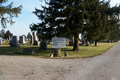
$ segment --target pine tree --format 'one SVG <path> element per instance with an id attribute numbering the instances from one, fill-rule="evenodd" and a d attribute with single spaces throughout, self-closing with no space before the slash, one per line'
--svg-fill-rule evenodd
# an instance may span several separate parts
<path id="1" fill-rule="evenodd" d="M 4 37 L 5 39 L 10 37 L 10 39 L 13 35 L 9 30 L 7 31 L 6 32 Z"/>
<path id="2" fill-rule="evenodd" d="M 101 40 L 106 39 L 107 34 L 111 32 L 111 28 L 112 30 L 116 27 L 112 25 L 117 24 L 116 18 L 112 18 L 113 16 L 112 12 L 113 13 L 114 12 L 109 11 L 109 14 L 108 11 L 110 9 L 109 4 L 111 2 L 107 1 L 109 2 L 106 1 L 106 2 L 103 0 L 104 1 L 96 0 L 92 0 L 90 1 L 86 0 L 86 12 L 87 10 L 86 17 L 86 23 L 87 23 L 83 29 L 83 30 L 85 34 L 85 38 L 86 36 L 87 40 L 91 41 L 91 40 L 95 41 L 95 46 L 97 46 L 97 42 Z"/>
<path id="3" fill-rule="evenodd" d="M 13 3 L 8 4 L 10 5 L 4 6 L 4 2 L 5 3 L 9 0 L 0 0 L 0 14 L 1 24 L 4 29 L 7 25 L 7 23 L 10 23 L 11 25 L 15 22 L 11 19 L 14 17 L 18 17 L 18 14 L 22 13 L 21 12 L 22 5 L 21 7 L 21 5 L 18 7 L 14 7 L 13 9 L 12 5 L 13 7 Z"/>
<path id="4" fill-rule="evenodd" d="M 44 10 L 35 9 L 35 12 L 34 12 L 42 22 L 37 24 L 31 24 L 30 27 L 31 30 L 36 30 L 42 34 L 48 35 L 47 34 L 51 35 L 51 37 L 54 36 L 69 36 L 73 35 L 74 37 L 74 43 L 73 50 L 75 51 L 79 51 L 79 33 L 80 33 L 84 23 L 84 12 L 85 8 L 83 3 L 85 2 L 82 0 L 51 0 L 47 3 L 46 1 L 46 4 L 48 4 L 48 7 L 44 6 L 43 9 Z"/>
<path id="5" fill-rule="evenodd" d="M 31 39 L 31 36 L 30 31 L 27 36 L 27 38 Z"/>

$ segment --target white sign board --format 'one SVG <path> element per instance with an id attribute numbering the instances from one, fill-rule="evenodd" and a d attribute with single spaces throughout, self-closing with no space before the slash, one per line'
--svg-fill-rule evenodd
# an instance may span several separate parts
<path id="1" fill-rule="evenodd" d="M 52 40 L 52 48 L 65 48 L 66 46 L 66 38 L 64 37 L 53 37 Z"/>

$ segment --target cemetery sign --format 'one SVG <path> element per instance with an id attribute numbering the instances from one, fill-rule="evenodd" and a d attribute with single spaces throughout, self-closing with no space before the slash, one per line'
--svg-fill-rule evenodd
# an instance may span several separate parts
<path id="1" fill-rule="evenodd" d="M 53 37 L 52 40 L 52 48 L 65 48 L 66 46 L 66 38 L 64 37 Z"/>

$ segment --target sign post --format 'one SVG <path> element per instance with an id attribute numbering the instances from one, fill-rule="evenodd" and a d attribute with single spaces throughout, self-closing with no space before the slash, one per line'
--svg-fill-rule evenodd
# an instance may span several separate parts
<path id="1" fill-rule="evenodd" d="M 52 48 L 56 48 L 56 49 L 60 50 L 60 48 L 64 48 L 64 53 L 65 55 L 66 42 L 66 38 L 64 37 L 53 37 L 52 40 Z M 60 57 L 60 51 L 59 51 L 57 53 Z"/>

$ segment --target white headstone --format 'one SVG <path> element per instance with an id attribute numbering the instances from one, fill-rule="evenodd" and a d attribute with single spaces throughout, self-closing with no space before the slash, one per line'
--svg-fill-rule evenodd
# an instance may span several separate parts
<path id="1" fill-rule="evenodd" d="M 38 41 L 38 36 L 37 38 L 36 32 L 33 32 L 33 39 L 34 41 Z"/>
<path id="2" fill-rule="evenodd" d="M 10 39 L 10 35 L 8 39 L 9 41 Z"/>
<path id="3" fill-rule="evenodd" d="M 34 41 L 33 45 L 38 45 L 38 38 L 35 31 L 34 33 L 33 31 L 33 41 Z"/>

